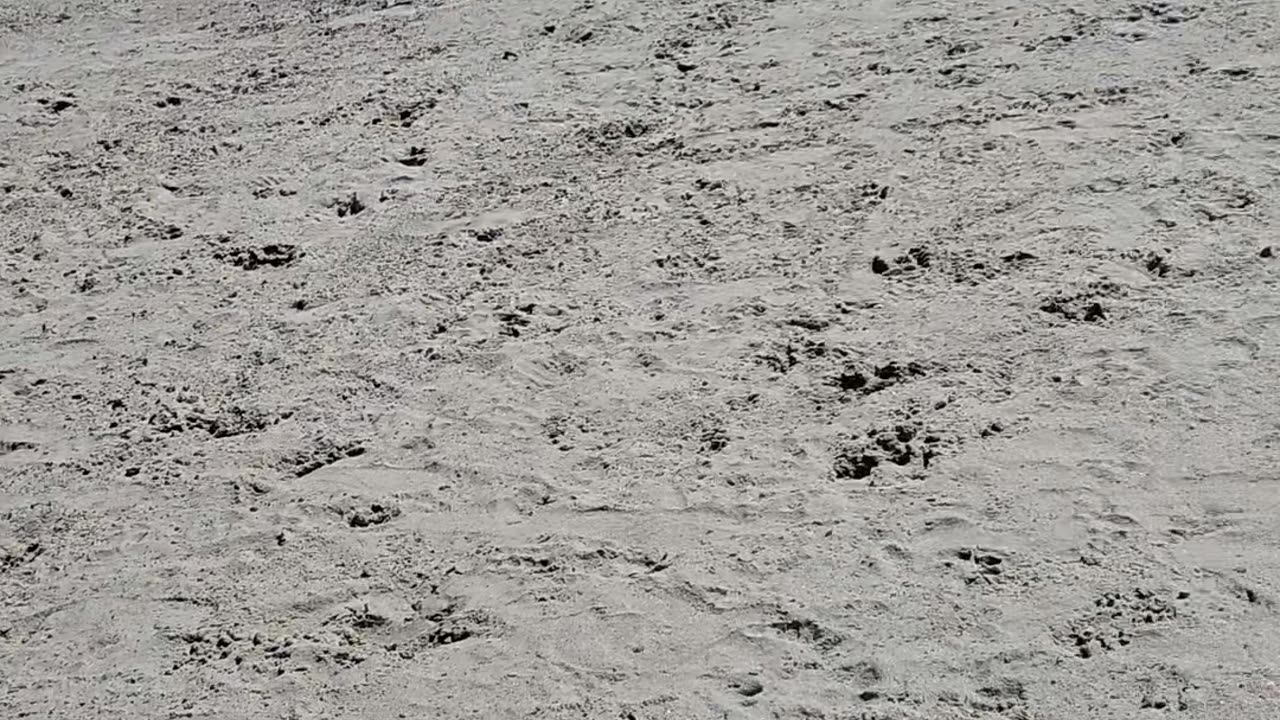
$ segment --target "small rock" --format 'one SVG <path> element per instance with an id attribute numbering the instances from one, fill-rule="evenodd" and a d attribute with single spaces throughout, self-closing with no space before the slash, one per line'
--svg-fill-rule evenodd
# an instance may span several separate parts
<path id="1" fill-rule="evenodd" d="M 356 216 L 367 208 L 359 198 L 357 194 L 353 192 L 348 198 L 339 200 L 335 202 L 336 210 L 338 217 Z"/>
<path id="2" fill-rule="evenodd" d="M 749 675 L 738 676 L 730 680 L 730 687 L 736 691 L 737 693 L 746 697 L 752 697 L 758 695 L 763 692 L 763 687 L 759 680 Z"/>

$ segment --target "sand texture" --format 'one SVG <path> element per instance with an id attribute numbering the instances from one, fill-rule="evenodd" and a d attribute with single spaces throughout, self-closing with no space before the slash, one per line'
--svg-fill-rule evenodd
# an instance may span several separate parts
<path id="1" fill-rule="evenodd" d="M 159 719 L 916 720 L 1274 719 L 1280 717 L 1280 59 L 1280 4 L 1274 1 L 1130 2 L 1095 0 L 599 0 L 0 0 L 0 718 Z"/>

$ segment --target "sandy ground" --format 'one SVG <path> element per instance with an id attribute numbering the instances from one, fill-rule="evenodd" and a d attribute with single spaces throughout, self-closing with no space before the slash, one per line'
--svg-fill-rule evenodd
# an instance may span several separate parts
<path id="1" fill-rule="evenodd" d="M 7 718 L 792 718 L 864 720 L 1280 717 L 1280 258 L 1280 7 L 1273 2 L 651 0 L 647 2 L 268 0 L 3 1 L 0 13 L 0 714 Z"/>

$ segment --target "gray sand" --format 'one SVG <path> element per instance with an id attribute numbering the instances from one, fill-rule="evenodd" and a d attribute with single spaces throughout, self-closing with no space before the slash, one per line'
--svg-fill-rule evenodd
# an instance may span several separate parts
<path id="1" fill-rule="evenodd" d="M 1274 0 L 1182 2 L 907 0 L 400 1 L 369 0 L 3 0 L 0 20 L 0 716 L 42 718 L 1024 719 L 1280 718 L 1280 257 L 1280 20 Z"/>

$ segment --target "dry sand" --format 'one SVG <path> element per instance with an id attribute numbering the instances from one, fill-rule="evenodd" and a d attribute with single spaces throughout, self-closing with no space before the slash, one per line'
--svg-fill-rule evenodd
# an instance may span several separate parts
<path id="1" fill-rule="evenodd" d="M 1280 8 L 1273 2 L 651 0 L 646 2 L 271 0 L 3 1 L 0 10 L 0 716 L 7 718 L 810 718 L 863 719 L 1280 718 L 1280 411 L 1280 235 Z"/>

